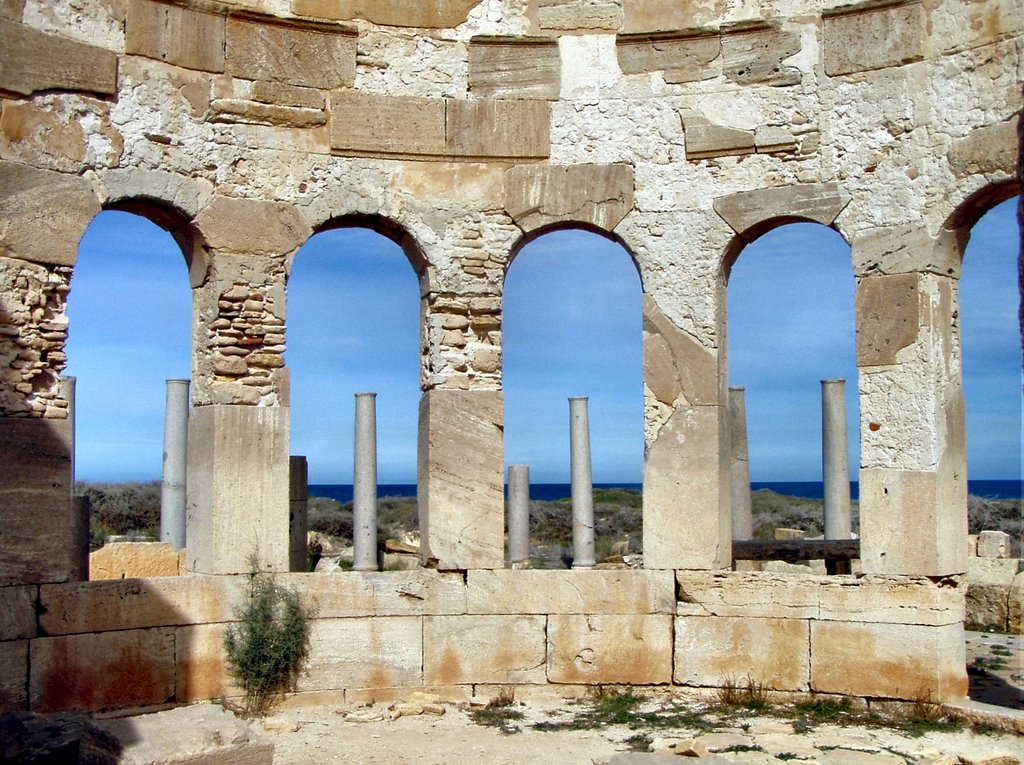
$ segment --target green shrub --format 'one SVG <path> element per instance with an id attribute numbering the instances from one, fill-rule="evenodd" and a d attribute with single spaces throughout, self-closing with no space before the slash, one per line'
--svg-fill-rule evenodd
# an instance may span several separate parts
<path id="1" fill-rule="evenodd" d="M 275 584 L 269 575 L 256 572 L 254 565 L 251 580 L 249 600 L 235 613 L 238 623 L 229 627 L 225 637 L 225 651 L 229 670 L 244 691 L 243 713 L 247 715 L 262 715 L 287 691 L 293 689 L 308 653 L 311 612 L 302 603 L 297 593 Z"/>

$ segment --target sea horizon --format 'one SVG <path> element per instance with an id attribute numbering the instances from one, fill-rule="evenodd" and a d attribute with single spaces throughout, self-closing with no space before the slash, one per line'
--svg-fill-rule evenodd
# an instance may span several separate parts
<path id="1" fill-rule="evenodd" d="M 978 479 L 968 481 L 968 494 L 991 499 L 1020 499 L 1023 493 L 1021 480 Z M 823 483 L 819 481 L 775 481 L 763 482 L 751 481 L 751 491 L 767 489 L 782 495 L 814 499 L 823 499 Z M 571 497 L 571 483 L 530 483 L 530 499 L 540 501 L 552 501 Z M 343 503 L 352 501 L 353 489 L 352 484 L 308 484 L 309 496 L 333 499 Z M 416 497 L 417 485 L 413 483 L 380 483 L 377 488 L 377 497 Z M 642 484 L 625 482 L 599 483 L 593 483 L 594 489 L 621 489 L 633 491 L 642 491 Z M 859 481 L 850 481 L 851 500 L 859 500 Z"/>

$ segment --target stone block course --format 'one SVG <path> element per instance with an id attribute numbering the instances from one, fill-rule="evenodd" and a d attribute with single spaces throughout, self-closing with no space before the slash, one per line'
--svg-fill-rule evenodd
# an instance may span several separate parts
<path id="1" fill-rule="evenodd" d="M 125 45 L 126 53 L 140 55 L 189 69 L 218 73 L 224 71 L 225 55 L 225 15 L 153 0 L 128 0 L 125 26 L 126 40 Z"/>
<path id="2" fill-rule="evenodd" d="M 424 657 L 423 620 L 419 617 L 380 617 L 372 619 L 320 619 L 313 623 L 310 645 L 310 659 L 298 685 L 300 691 L 359 688 L 421 686 L 424 682 Z"/>
<path id="3" fill-rule="evenodd" d="M 226 48 L 226 70 L 234 76 L 252 80 L 273 81 L 294 85 L 325 89 L 351 87 L 355 81 L 356 55 L 356 33 L 354 29 L 335 25 L 272 21 L 266 17 L 254 17 L 235 15 L 228 19 L 225 30 Z"/>
<path id="4" fill-rule="evenodd" d="M 117 579 L 177 576 L 184 573 L 184 553 L 175 549 L 170 543 L 154 542 L 110 542 L 89 554 L 89 581 Z"/>
<path id="5" fill-rule="evenodd" d="M 445 104 L 444 100 L 412 96 L 382 96 L 351 91 L 334 91 L 331 95 L 331 144 L 333 149 L 360 154 L 428 155 L 441 156 L 446 153 L 445 124 Z"/>
<path id="6" fill-rule="evenodd" d="M 554 614 L 549 616 L 547 632 L 548 680 L 553 683 L 609 684 L 626 683 L 646 685 L 671 683 L 672 679 L 672 617 L 666 614 L 587 614 Z"/>
<path id="7" fill-rule="evenodd" d="M 4 50 L 4 65 L 0 70 L 0 89 L 24 95 L 46 90 L 70 90 L 109 95 L 117 90 L 117 56 L 111 51 L 38 31 L 0 17 L 0 50 Z"/>
<path id="8" fill-rule="evenodd" d="M 738 84 L 764 84 L 778 87 L 800 84 L 801 72 L 795 67 L 782 62 L 801 51 L 800 36 L 795 32 L 782 29 L 772 23 L 744 23 L 723 26 L 721 41 L 723 75 L 729 80 Z"/>
<path id="9" fill-rule="evenodd" d="M 843 622 L 812 622 L 810 637 L 811 659 L 811 689 L 818 692 L 918 700 L 927 690 L 933 702 L 961 700 L 967 694 L 966 658 L 962 627 L 959 623 L 939 627 L 904 624 L 882 624 Z"/>
<path id="10" fill-rule="evenodd" d="M 453 99 L 447 101 L 446 131 L 446 154 L 458 157 L 544 158 L 550 154 L 549 104 L 544 100 L 501 100 L 469 101 Z"/>
<path id="11" fill-rule="evenodd" d="M 680 615 L 764 618 L 779 619 L 804 619 L 817 618 L 819 614 L 819 593 L 823 582 L 821 578 L 788 576 L 764 573 L 677 571 L 676 575 L 678 586 L 678 600 L 676 613 Z"/>
<path id="12" fill-rule="evenodd" d="M 888 4 L 865 3 L 861 6 L 844 6 L 830 13 L 823 13 L 822 43 L 825 71 L 830 77 L 894 66 L 920 60 L 923 54 L 924 18 L 923 4 L 917 2 L 897 3 Z"/>
<path id="13" fill-rule="evenodd" d="M 634 570 L 586 570 L 562 571 L 497 569 L 469 571 L 467 575 L 467 611 L 474 614 L 623 614 L 672 613 L 675 605 L 673 572 Z"/>
<path id="14" fill-rule="evenodd" d="M 470 40 L 469 53 L 469 90 L 472 95 L 487 98 L 516 98 L 558 100 L 560 93 L 561 64 L 557 39 L 548 37 L 534 38 L 499 38 L 477 37 Z"/>
<path id="15" fill-rule="evenodd" d="M 859 276 L 869 276 L 923 273 L 929 273 L 946 276 L 959 276 L 961 267 L 958 246 L 952 241 L 954 234 L 946 229 L 933 237 L 920 223 L 871 229 L 859 233 L 853 240 L 852 251 L 855 273 Z M 881 289 L 881 284 L 873 284 L 873 289 Z M 877 312 L 881 307 L 872 307 Z"/>
<path id="16" fill-rule="evenodd" d="M 76 708 L 88 712 L 127 707 L 163 704 L 173 700 L 175 691 L 175 641 L 173 628 L 129 629 L 108 633 L 39 638 L 30 642 L 30 663 L 29 702 L 33 710 L 44 712 Z"/>
<path id="17" fill-rule="evenodd" d="M 488 683 L 499 684 L 544 683 L 546 657 L 545 634 L 546 618 L 538 615 L 461 615 L 457 616 L 425 616 L 423 620 L 423 679 L 426 684 L 445 685 Z"/>
<path id="18" fill-rule="evenodd" d="M 682 32 L 676 33 L 622 35 L 617 38 L 617 51 L 619 64 L 624 74 L 637 74 L 660 71 L 665 81 L 673 84 L 697 81 L 715 78 L 721 74 L 720 56 L 722 47 L 720 35 L 716 32 L 697 30 L 691 33 Z"/>
<path id="19" fill-rule="evenodd" d="M 899 274 L 890 276 L 876 276 L 862 279 L 856 292 L 855 300 L 857 324 L 857 359 L 859 367 L 890 365 L 897 363 L 897 356 L 900 351 L 917 342 L 920 324 L 920 277 L 915 274 Z"/>
<path id="20" fill-rule="evenodd" d="M 323 573 L 303 573 L 279 577 L 282 583 L 297 590 L 306 602 L 316 606 L 318 618 L 408 616 L 427 614 L 462 614 L 467 612 L 467 588 L 463 577 L 459 573 L 446 574 L 425 568 L 407 571 Z"/>
<path id="21" fill-rule="evenodd" d="M 242 696 L 243 690 L 235 685 L 226 667 L 224 645 L 227 625 L 219 623 L 184 626 L 175 629 L 174 655 L 175 701 L 179 703 L 192 703 L 225 697 Z"/>

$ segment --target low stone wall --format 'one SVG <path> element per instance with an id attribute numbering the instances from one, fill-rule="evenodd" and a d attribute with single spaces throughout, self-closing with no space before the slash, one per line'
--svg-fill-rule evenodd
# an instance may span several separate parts
<path id="1" fill-rule="evenodd" d="M 1011 535 L 1001 531 L 983 531 L 978 535 L 970 535 L 969 541 L 968 571 L 966 577 L 966 608 L 965 623 L 968 628 L 1018 634 L 1024 634 L 1024 561 L 1019 558 L 1010 557 L 1013 547 Z"/>
<path id="2" fill-rule="evenodd" d="M 599 684 L 671 685 L 707 688 L 750 678 L 776 691 L 832 693 L 884 698 L 953 700 L 964 697 L 967 687 L 963 633 L 963 587 L 955 580 L 900 577 L 815 577 L 733 572 L 492 570 L 449 573 L 422 570 L 401 572 L 279 575 L 279 582 L 297 590 L 316 610 L 309 664 L 299 683 L 300 702 L 359 703 L 396 697 L 412 688 L 426 688 L 456 701 L 506 685 L 552 687 L 569 696 Z M 237 694 L 224 668 L 223 636 L 247 590 L 247 576 L 187 576 L 1 588 L 0 600 L 0 708 L 104 710 L 192 702 Z"/>

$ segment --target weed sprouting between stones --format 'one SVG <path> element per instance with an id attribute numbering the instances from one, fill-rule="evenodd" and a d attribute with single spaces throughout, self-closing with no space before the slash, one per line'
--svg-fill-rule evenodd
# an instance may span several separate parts
<path id="1" fill-rule="evenodd" d="M 509 687 L 502 690 L 483 707 L 470 711 L 469 715 L 471 720 L 479 725 L 504 729 L 509 728 L 513 720 L 521 720 L 524 715 L 522 711 L 513 707 L 515 701 L 513 688 Z"/>

